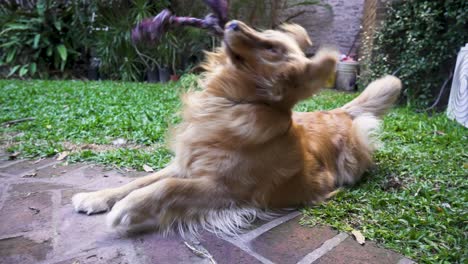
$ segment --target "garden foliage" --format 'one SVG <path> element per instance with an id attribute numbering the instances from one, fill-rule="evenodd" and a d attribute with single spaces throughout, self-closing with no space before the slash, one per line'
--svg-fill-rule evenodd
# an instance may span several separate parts
<path id="1" fill-rule="evenodd" d="M 208 11 L 204 9 L 196 8 L 191 4 L 192 8 L 186 9 L 188 4 L 178 3 L 182 1 L 137 0 L 93 1 L 73 0 L 69 1 L 51 0 L 39 0 L 32 4 L 25 5 L 20 2 L 11 0 L 2 2 L 0 6 L 0 77 L 31 77 L 48 78 L 52 76 L 59 77 L 83 77 L 95 57 L 97 61 L 101 77 L 131 81 L 143 80 L 146 71 L 161 67 L 169 67 L 175 72 L 185 69 L 199 61 L 202 56 L 202 51 L 211 47 L 213 40 L 205 32 L 194 29 L 179 29 L 156 46 L 138 47 L 131 42 L 130 31 L 142 19 L 153 16 L 165 8 L 169 7 L 182 15 L 190 15 Z"/>
<path id="2" fill-rule="evenodd" d="M 50 75 L 59 74 L 63 76 L 63 73 L 79 66 L 85 59 L 86 49 L 90 41 L 87 31 L 89 23 L 86 5 L 78 1 L 58 1 L 38 0 L 35 5 L 26 7 L 18 4 L 14 1 L 4 1 L 0 6 L 0 22 L 1 26 L 0 35 L 0 66 L 8 70 L 4 74 L 11 76 L 15 74 L 20 77 L 26 76 L 46 78 Z"/>
<path id="3" fill-rule="evenodd" d="M 25 78 L 76 77 L 86 76 L 86 70 L 98 68 L 100 79 L 118 79 L 128 81 L 140 81 L 145 79 L 145 74 L 163 69 L 177 75 L 197 64 L 202 59 L 204 50 L 210 50 L 219 45 L 219 40 L 202 30 L 191 28 L 179 28 L 170 32 L 158 45 L 136 46 L 131 42 L 130 31 L 141 20 L 155 15 L 165 8 L 169 8 L 179 16 L 203 17 L 211 11 L 202 0 L 118 0 L 106 1 L 72 0 L 68 1 L 54 0 L 21 1 L 5 0 L 0 6 L 0 76 Z M 291 12 L 290 17 L 282 18 L 281 12 L 307 5 L 318 5 L 330 7 L 319 0 L 309 1 L 264 0 L 258 1 L 232 0 L 230 4 L 230 16 L 242 20 L 262 28 L 274 27 L 283 22 L 303 14 L 303 11 Z"/>
<path id="4" fill-rule="evenodd" d="M 463 0 L 448 0 L 444 1 L 422 0 L 412 0 L 408 1 L 395 1 L 389 6 L 387 16 L 375 38 L 373 49 L 373 56 L 370 67 L 371 73 L 364 82 L 366 83 L 384 74 L 388 74 L 397 71 L 396 75 L 402 79 L 405 90 L 404 94 L 409 104 L 417 106 L 423 106 L 433 102 L 437 96 L 445 80 L 449 78 L 450 74 L 454 69 L 457 53 L 468 40 L 468 2 Z M 446 92 L 451 87 L 449 82 Z"/>

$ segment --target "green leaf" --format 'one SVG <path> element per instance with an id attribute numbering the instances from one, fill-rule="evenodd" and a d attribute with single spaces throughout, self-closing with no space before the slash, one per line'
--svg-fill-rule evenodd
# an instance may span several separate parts
<path id="1" fill-rule="evenodd" d="M 17 65 L 12 68 L 11 69 L 8 75 L 6 76 L 8 77 L 12 76 L 18 69 L 20 66 L 21 65 Z"/>
<path id="2" fill-rule="evenodd" d="M 26 73 L 27 75 L 29 65 L 27 64 L 25 65 L 24 65 L 20 68 L 19 75 L 21 77 L 23 77 Z"/>
<path id="3" fill-rule="evenodd" d="M 45 12 L 46 9 L 45 4 L 43 1 L 38 1 L 36 5 L 36 9 L 38 14 L 41 16 L 43 16 Z"/>
<path id="4" fill-rule="evenodd" d="M 52 47 L 50 46 L 49 46 L 46 51 L 46 55 L 50 57 L 52 55 L 53 51 Z"/>
<path id="5" fill-rule="evenodd" d="M 62 44 L 61 44 L 56 47 L 56 48 L 59 54 L 62 61 L 66 61 L 67 59 L 67 51 L 66 47 Z"/>
<path id="6" fill-rule="evenodd" d="M 28 25 L 15 23 L 11 23 L 6 25 L 5 26 L 5 31 L 8 30 L 8 31 L 11 30 L 26 30 L 31 28 Z"/>
<path id="7" fill-rule="evenodd" d="M 33 49 L 37 49 L 38 47 L 41 36 L 40 34 L 36 34 L 34 38 L 33 47 Z"/>
<path id="8" fill-rule="evenodd" d="M 8 48 L 12 46 L 17 46 L 18 44 L 18 42 L 15 38 L 14 40 L 7 42 L 4 43 L 0 45 L 0 48 Z"/>
<path id="9" fill-rule="evenodd" d="M 13 60 L 16 54 L 16 49 L 11 50 L 8 54 L 6 59 L 6 63 L 11 63 Z"/>
<path id="10" fill-rule="evenodd" d="M 294 4 L 289 7 L 301 6 L 304 6 L 317 5 L 321 3 L 321 1 L 319 0 L 314 0 L 310 1 L 304 1 L 297 3 Z"/>
<path id="11" fill-rule="evenodd" d="M 65 61 L 61 61 L 60 64 L 60 71 L 63 72 L 65 67 L 66 62 Z"/>
<path id="12" fill-rule="evenodd" d="M 36 63 L 31 63 L 30 66 L 30 71 L 31 75 L 34 75 L 36 73 L 37 67 Z"/>
<path id="13" fill-rule="evenodd" d="M 54 21 L 54 25 L 56 29 L 60 31 L 62 29 L 61 22 L 59 21 Z"/>

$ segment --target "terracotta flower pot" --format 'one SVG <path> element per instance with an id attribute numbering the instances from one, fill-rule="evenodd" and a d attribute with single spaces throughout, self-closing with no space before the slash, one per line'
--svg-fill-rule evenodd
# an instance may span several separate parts
<path id="1" fill-rule="evenodd" d="M 180 76 L 176 74 L 174 74 L 170 76 L 171 81 L 174 81 L 175 82 L 179 80 Z"/>

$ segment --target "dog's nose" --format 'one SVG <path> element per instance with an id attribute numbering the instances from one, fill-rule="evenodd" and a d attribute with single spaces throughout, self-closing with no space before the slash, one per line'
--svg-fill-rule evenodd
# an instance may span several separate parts
<path id="1" fill-rule="evenodd" d="M 239 26 L 237 22 L 234 21 L 232 22 L 227 25 L 227 29 L 230 30 L 237 31 L 239 30 Z"/>

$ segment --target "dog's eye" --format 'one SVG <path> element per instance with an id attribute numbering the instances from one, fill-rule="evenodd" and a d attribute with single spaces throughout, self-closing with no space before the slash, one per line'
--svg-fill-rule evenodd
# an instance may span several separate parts
<path id="1" fill-rule="evenodd" d="M 266 50 L 273 53 L 277 53 L 278 51 L 278 49 L 274 46 L 271 44 L 266 44 L 264 47 Z"/>

